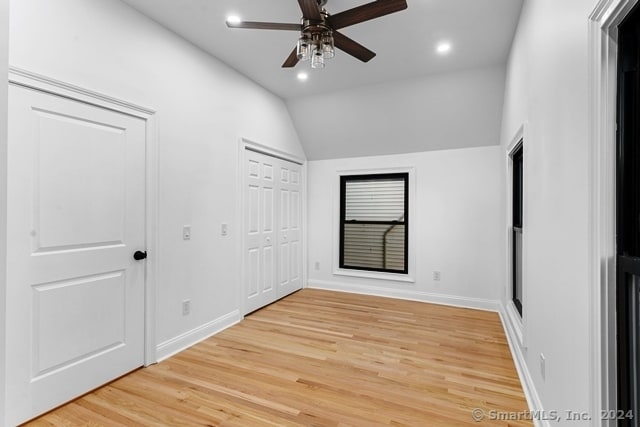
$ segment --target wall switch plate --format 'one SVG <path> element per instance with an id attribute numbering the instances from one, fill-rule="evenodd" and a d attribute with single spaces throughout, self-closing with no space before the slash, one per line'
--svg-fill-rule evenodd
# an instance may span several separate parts
<path id="1" fill-rule="evenodd" d="M 222 223 L 221 226 L 221 236 L 227 236 L 228 234 L 228 224 L 224 223 Z"/>
<path id="2" fill-rule="evenodd" d="M 189 225 L 185 225 L 183 228 L 183 240 L 190 240 L 191 238 L 191 226 Z"/>
<path id="3" fill-rule="evenodd" d="M 189 299 L 182 301 L 182 315 L 185 316 L 189 315 L 191 311 L 191 302 Z"/>
<path id="4" fill-rule="evenodd" d="M 321 262 L 317 261 L 315 263 L 315 270 L 320 270 L 320 263 Z"/>
<path id="5" fill-rule="evenodd" d="M 546 359 L 544 355 L 545 354 L 540 353 L 540 368 L 541 376 L 543 380 L 546 380 Z"/>
<path id="6" fill-rule="evenodd" d="M 439 271 L 433 271 L 433 280 L 436 281 L 440 281 L 441 279 L 441 272 Z"/>

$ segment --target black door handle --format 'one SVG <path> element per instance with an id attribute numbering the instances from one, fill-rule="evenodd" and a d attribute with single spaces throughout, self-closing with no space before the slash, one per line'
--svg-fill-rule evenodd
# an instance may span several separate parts
<path id="1" fill-rule="evenodd" d="M 136 251 L 133 256 L 134 260 L 139 261 L 147 258 L 147 253 L 145 250 L 144 252 L 140 251 Z"/>

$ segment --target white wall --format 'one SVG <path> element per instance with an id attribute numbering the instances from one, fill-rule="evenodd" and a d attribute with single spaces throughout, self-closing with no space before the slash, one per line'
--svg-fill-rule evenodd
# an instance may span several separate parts
<path id="1" fill-rule="evenodd" d="M 155 255 L 159 260 L 157 336 L 163 355 L 189 343 L 192 337 L 181 335 L 205 325 L 211 333 L 216 327 L 215 320 L 235 312 L 239 307 L 240 286 L 238 280 L 239 259 L 236 255 L 240 224 L 237 208 L 238 141 L 241 136 L 304 158 L 303 152 L 283 101 L 236 72 L 117 0 L 17 0 L 12 3 L 10 29 L 10 64 L 153 109 L 157 111 L 160 165 L 159 235 L 160 253 Z M 192 301 L 192 314 L 183 318 L 180 304 L 185 298 Z M 182 227 L 186 224 L 192 225 L 192 241 L 182 241 Z M 224 222 L 229 224 L 229 237 L 220 237 L 220 225 Z"/>
<path id="2" fill-rule="evenodd" d="M 524 274 L 525 298 L 523 302 L 525 343 L 528 348 L 522 351 L 537 392 L 545 409 L 584 411 L 589 408 L 590 373 L 589 368 L 589 348 L 588 230 L 588 168 L 587 29 L 588 17 L 597 2 L 580 0 L 529 0 L 525 3 L 508 65 L 501 141 L 504 148 L 525 121 L 524 162 L 525 203 L 524 212 Z M 546 358 L 546 380 L 541 376 L 539 358 L 542 352 Z M 600 414 L 591 414 L 597 420 Z M 582 423 L 572 422 L 572 426 Z"/>
<path id="3" fill-rule="evenodd" d="M 0 247 L 0 414 L 5 414 L 5 362 L 6 292 L 6 217 L 7 154 L 7 100 L 8 95 L 7 78 L 9 47 L 8 41 L 9 33 L 9 0 L 0 0 L 0 83 L 0 130 L 0 242 L 4 242 Z M 0 426 L 2 426 L 4 417 L 0 416 Z"/>
<path id="4" fill-rule="evenodd" d="M 313 160 L 406 153 L 459 148 L 498 145 L 504 90 L 504 65 L 493 67 L 446 74 L 441 74 L 373 86 L 366 86 L 343 91 L 308 97 L 288 100 L 287 104 L 302 140 L 308 159 Z M 329 123 L 317 132 L 319 122 Z"/>
<path id="5" fill-rule="evenodd" d="M 501 147 L 495 146 L 467 149 L 437 151 L 398 155 L 314 161 L 308 162 L 308 256 L 309 286 L 343 290 L 496 309 L 503 293 L 504 271 L 502 228 L 504 213 L 501 205 L 502 189 L 501 162 Z M 415 283 L 345 276 L 334 274 L 337 264 L 337 234 L 339 227 L 339 171 L 370 170 L 386 168 L 412 168 L 415 175 L 415 188 L 410 190 L 410 204 L 413 208 L 410 224 L 414 225 L 414 233 L 408 236 L 415 244 L 415 253 L 410 255 L 410 262 L 414 263 Z M 433 281 L 433 270 L 441 271 L 441 281 Z M 317 261 L 320 266 L 319 270 L 314 269 Z"/>

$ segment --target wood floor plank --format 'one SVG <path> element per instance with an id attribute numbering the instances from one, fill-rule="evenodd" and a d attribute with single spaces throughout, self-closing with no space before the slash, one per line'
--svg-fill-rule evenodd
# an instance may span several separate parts
<path id="1" fill-rule="evenodd" d="M 527 407 L 500 319 L 496 313 L 377 297 L 307 289 L 296 293 L 247 317 L 244 321 L 161 363 L 132 373 L 31 422 L 32 426 L 229 426 L 248 427 L 343 426 L 364 427 L 387 426 L 457 426 L 480 425 L 472 419 L 472 409 L 479 408 L 485 412 L 523 413 Z M 532 426 L 528 420 L 505 421 L 484 419 L 480 426 Z"/>

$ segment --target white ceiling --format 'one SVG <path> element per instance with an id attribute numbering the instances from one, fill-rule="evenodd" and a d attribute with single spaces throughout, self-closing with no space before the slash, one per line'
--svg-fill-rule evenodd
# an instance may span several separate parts
<path id="1" fill-rule="evenodd" d="M 300 63 L 293 69 L 282 69 L 281 65 L 293 48 L 298 36 L 295 32 L 258 30 L 230 29 L 225 26 L 225 18 L 232 13 L 246 20 L 299 23 L 301 13 L 296 0 L 123 0 L 146 15 L 213 55 L 266 88 L 285 99 L 341 90 L 358 86 L 376 84 L 505 63 L 516 27 L 523 0 L 407 0 L 409 9 L 346 28 L 340 31 L 377 53 L 377 57 L 365 64 L 338 50 L 335 58 L 327 61 L 326 69 L 312 70 L 308 62 Z M 326 9 L 334 14 L 368 2 L 368 0 L 329 0 Z M 440 56 L 435 53 L 435 45 L 442 40 L 450 41 L 454 47 L 448 55 Z M 297 81 L 296 74 L 303 69 L 310 74 L 306 82 Z"/>

